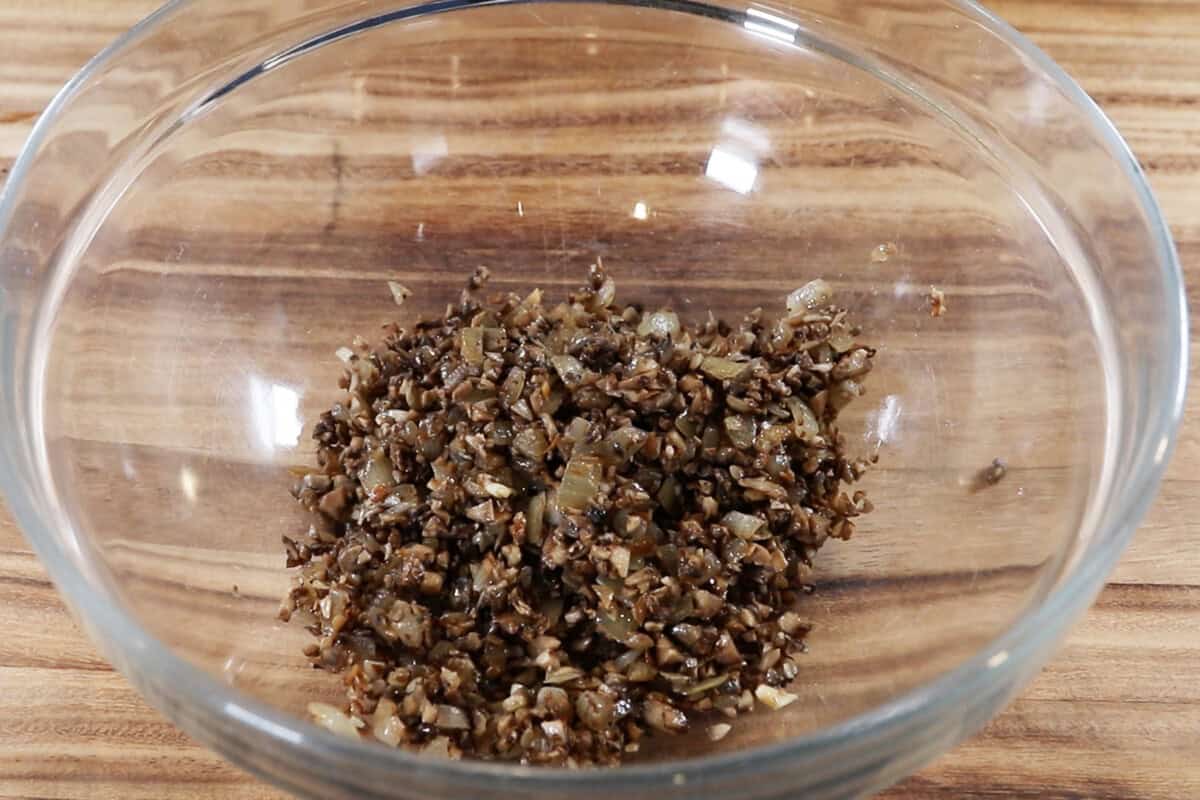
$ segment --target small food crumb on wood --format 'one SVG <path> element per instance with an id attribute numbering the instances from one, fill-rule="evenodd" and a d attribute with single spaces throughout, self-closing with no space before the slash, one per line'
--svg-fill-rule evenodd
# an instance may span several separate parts
<path id="1" fill-rule="evenodd" d="M 799 698 L 795 695 L 764 683 L 758 686 L 755 690 L 755 697 L 765 705 L 774 710 L 777 710 L 785 707 L 796 701 Z"/>
<path id="2" fill-rule="evenodd" d="M 489 268 L 483 265 L 479 265 L 474 271 L 468 282 L 468 286 L 470 290 L 477 290 L 485 286 L 491 277 L 491 272 Z"/>
<path id="3" fill-rule="evenodd" d="M 314 703 L 308 709 L 319 724 L 343 736 L 372 738 L 423 753 L 564 766 L 617 763 L 656 737 L 678 734 L 716 713 L 730 721 L 760 704 L 778 710 L 799 699 L 783 688 L 798 677 L 810 624 L 803 615 L 813 559 L 828 539 L 851 539 L 857 518 L 873 509 L 863 492 L 851 489 L 868 468 L 838 428 L 839 413 L 862 393 L 876 355 L 824 279 L 807 282 L 769 311 L 757 308 L 733 325 L 712 315 L 692 325 L 670 309 L 617 303 L 614 279 L 597 263 L 584 286 L 553 304 L 538 290 L 476 298 L 491 273 L 477 268 L 460 299 L 439 318 L 389 326 L 375 347 L 360 339 L 340 349 L 342 394 L 315 424 L 316 466 L 294 474 L 293 496 L 314 516 L 306 531 L 283 537 L 287 565 L 297 570 L 280 616 L 313 634 L 303 652 L 314 666 L 343 677 L 345 705 Z M 731 722 L 708 726 L 713 742 L 730 733 Z"/>
<path id="4" fill-rule="evenodd" d="M 1002 458 L 995 458 L 990 464 L 982 469 L 975 475 L 971 485 L 973 491 L 980 491 L 996 484 L 1003 480 L 1007 473 L 1007 464 Z"/>
<path id="5" fill-rule="evenodd" d="M 931 286 L 928 296 L 930 310 L 929 312 L 931 317 L 941 317 L 947 312 L 947 306 L 944 292 L 935 286 Z"/>
<path id="6" fill-rule="evenodd" d="M 726 737 L 732 729 L 732 725 L 725 723 L 719 723 L 711 726 L 708 730 L 709 739 L 714 742 L 719 741 Z"/>
<path id="7" fill-rule="evenodd" d="M 401 306 L 412 296 L 413 292 L 401 283 L 394 281 L 388 281 L 387 284 L 396 305 Z"/>
<path id="8" fill-rule="evenodd" d="M 899 248 L 893 242 L 886 242 L 880 244 L 872 250 L 870 258 L 873 263 L 882 263 L 886 262 L 892 257 L 897 254 Z"/>

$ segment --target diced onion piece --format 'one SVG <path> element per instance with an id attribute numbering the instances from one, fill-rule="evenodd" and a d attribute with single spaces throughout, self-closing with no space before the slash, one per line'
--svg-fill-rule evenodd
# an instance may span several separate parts
<path id="1" fill-rule="evenodd" d="M 556 386 L 548 394 L 543 401 L 540 413 L 548 415 L 553 415 L 561 406 L 564 399 L 564 393 L 560 387 Z"/>
<path id="2" fill-rule="evenodd" d="M 581 383 L 585 376 L 585 369 L 581 362 L 573 356 L 566 354 L 561 354 L 551 357 L 551 363 L 565 385 L 569 387 L 574 387 Z"/>
<path id="3" fill-rule="evenodd" d="M 804 400 L 796 396 L 786 398 L 786 404 L 794 419 L 794 427 L 798 436 L 807 441 L 811 441 L 820 435 L 820 424 L 815 414 Z"/>
<path id="4" fill-rule="evenodd" d="M 637 335 L 644 337 L 654 335 L 665 338 L 669 336 L 673 337 L 679 334 L 681 329 L 678 317 L 674 312 L 666 310 L 660 310 L 644 316 L 637 329 Z"/>
<path id="5" fill-rule="evenodd" d="M 827 341 L 834 350 L 839 353 L 844 353 L 854 348 L 855 343 L 855 337 L 851 335 L 844 325 L 839 325 L 833 328 Z"/>
<path id="6" fill-rule="evenodd" d="M 734 380 L 741 376 L 749 366 L 749 362 L 739 362 L 724 358 L 713 356 L 705 356 L 700 365 L 700 370 L 711 377 L 721 380 Z"/>
<path id="7" fill-rule="evenodd" d="M 755 688 L 755 697 L 761 702 L 773 710 L 779 710 L 796 701 L 798 696 L 771 686 L 764 683 Z"/>
<path id="8" fill-rule="evenodd" d="M 391 746 L 398 746 L 404 739 L 406 732 L 404 722 L 398 717 L 394 716 L 389 718 L 381 725 L 377 726 L 373 726 L 372 731 L 376 739 Z"/>
<path id="9" fill-rule="evenodd" d="M 833 297 L 833 290 L 831 285 L 823 279 L 817 279 L 807 283 L 794 291 L 787 297 L 787 310 L 792 311 L 800 309 L 815 309 L 829 304 Z"/>
<path id="10" fill-rule="evenodd" d="M 469 730 L 471 726 L 470 719 L 466 712 L 458 707 L 446 704 L 438 704 L 437 709 L 437 718 L 435 724 L 441 730 Z"/>
<path id="11" fill-rule="evenodd" d="M 621 546 L 615 546 L 609 560 L 620 577 L 624 578 L 628 576 L 630 567 L 631 554 L 628 548 Z"/>
<path id="12" fill-rule="evenodd" d="M 371 723 L 374 728 L 383 725 L 390 717 L 395 715 L 397 711 L 397 707 L 394 701 L 387 697 L 383 697 L 378 702 L 371 718 Z"/>
<path id="13" fill-rule="evenodd" d="M 601 610 L 597 612 L 597 629 L 618 643 L 624 643 L 634 631 L 634 621 L 631 615 L 624 608 L 616 608 L 609 610 Z"/>
<path id="14" fill-rule="evenodd" d="M 438 736 L 433 739 L 421 750 L 422 754 L 446 758 L 449 758 L 451 753 L 450 748 L 450 740 L 444 736 Z"/>
<path id="15" fill-rule="evenodd" d="M 496 520 L 495 507 L 490 499 L 478 504 L 467 508 L 464 514 L 470 519 L 485 524 L 493 522 Z"/>
<path id="16" fill-rule="evenodd" d="M 511 497 L 514 493 L 513 489 L 489 478 L 485 478 L 482 483 L 483 488 L 490 496 L 500 499 L 505 499 Z"/>
<path id="17" fill-rule="evenodd" d="M 540 428 L 528 427 L 517 433 L 513 440 L 512 447 L 517 453 L 525 456 L 534 461 L 540 462 L 544 457 L 548 448 L 548 441 Z"/>
<path id="18" fill-rule="evenodd" d="M 351 718 L 336 707 L 325 703 L 311 702 L 307 708 L 309 713 L 317 724 L 336 734 L 350 738 L 359 738 L 359 731 L 365 724 L 362 720 Z"/>
<path id="19" fill-rule="evenodd" d="M 607 439 L 613 453 L 618 456 L 621 461 L 628 461 L 644 444 L 650 434 L 632 425 L 626 425 L 610 433 Z"/>
<path id="20" fill-rule="evenodd" d="M 558 685 L 570 682 L 582 677 L 586 674 L 581 670 L 573 667 L 563 666 L 551 670 L 546 673 L 544 683 L 551 685 Z"/>
<path id="21" fill-rule="evenodd" d="M 591 426 L 589 422 L 582 417 L 575 417 L 567 426 L 564 433 L 564 438 L 575 444 L 580 444 L 586 441 L 591 431 Z"/>
<path id="22" fill-rule="evenodd" d="M 502 391 L 505 402 L 511 405 L 520 400 L 523 392 L 526 380 L 526 374 L 524 370 L 518 367 L 514 367 L 508 372 L 502 385 Z"/>
<path id="23" fill-rule="evenodd" d="M 728 511 L 722 519 L 722 523 L 740 539 L 748 540 L 753 539 L 758 532 L 766 523 L 762 518 L 737 511 Z"/>
<path id="24" fill-rule="evenodd" d="M 600 306 L 605 307 L 611 306 L 615 298 L 616 283 L 611 277 L 607 277 L 602 283 L 597 293 L 597 299 Z"/>
<path id="25" fill-rule="evenodd" d="M 538 492 L 530 501 L 526 514 L 526 538 L 531 544 L 540 545 L 543 540 L 543 529 L 546 504 L 546 495 Z"/>
<path id="26" fill-rule="evenodd" d="M 376 739 L 391 746 L 398 746 L 403 739 L 406 728 L 397 715 L 397 706 L 390 698 L 384 697 L 377 704 L 371 718 L 371 732 Z"/>
<path id="27" fill-rule="evenodd" d="M 786 490 L 780 485 L 768 480 L 761 478 L 743 478 L 738 482 L 742 487 L 759 492 L 773 499 L 780 500 L 786 500 L 788 495 Z"/>
<path id="28" fill-rule="evenodd" d="M 752 418 L 740 415 L 730 415 L 724 418 L 724 426 L 729 437 L 734 446 L 742 450 L 748 450 L 754 447 L 756 434 L 755 423 Z"/>
<path id="29" fill-rule="evenodd" d="M 649 727 L 659 731 L 674 733 L 685 731 L 688 726 L 688 719 L 683 711 L 662 701 L 652 698 L 645 701 L 643 705 L 643 719 Z"/>
<path id="30" fill-rule="evenodd" d="M 361 475 L 362 486 L 370 492 L 379 487 L 390 487 L 394 485 L 393 474 L 393 466 L 382 447 L 373 451 L 364 470 Z"/>
<path id="31" fill-rule="evenodd" d="M 847 379 L 835 384 L 829 391 L 829 404 L 834 410 L 839 412 L 854 399 L 863 395 L 864 389 L 858 382 L 852 379 Z"/>
<path id="32" fill-rule="evenodd" d="M 482 328 L 464 328 L 461 333 L 461 353 L 465 362 L 473 366 L 481 366 L 484 358 L 483 341 L 484 332 Z"/>
<path id="33" fill-rule="evenodd" d="M 401 283 L 394 281 L 387 281 L 388 287 L 392 295 L 394 301 L 397 306 L 403 305 L 406 300 L 412 296 L 413 292 Z"/>
<path id="34" fill-rule="evenodd" d="M 583 512 L 598 492 L 603 473 L 602 464 L 594 457 L 574 455 L 568 463 L 558 490 L 557 502 L 560 509 L 576 512 Z"/>

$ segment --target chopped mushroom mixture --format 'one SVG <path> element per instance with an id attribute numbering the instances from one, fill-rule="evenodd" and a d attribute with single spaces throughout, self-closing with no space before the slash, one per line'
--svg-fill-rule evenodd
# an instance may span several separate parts
<path id="1" fill-rule="evenodd" d="M 829 538 L 850 539 L 855 517 L 872 509 L 863 492 L 850 490 L 868 465 L 849 456 L 835 419 L 860 394 L 875 355 L 822 280 L 811 281 L 770 311 L 755 310 L 734 327 L 710 315 L 698 326 L 683 325 L 674 311 L 618 303 L 614 282 L 598 264 L 584 287 L 559 304 L 547 303 L 541 290 L 478 299 L 488 274 L 477 270 L 461 300 L 438 319 L 388 326 L 381 345 L 342 347 L 344 399 L 322 415 L 315 428 L 318 467 L 300 478 L 292 492 L 316 520 L 304 535 L 284 539 L 288 566 L 300 568 L 280 614 L 306 626 L 316 639 L 305 651 L 315 667 L 341 674 L 348 698 L 341 709 L 314 702 L 310 713 L 332 731 L 440 754 L 555 765 L 615 764 L 649 737 L 703 727 L 714 741 L 730 732 L 728 721 L 760 704 L 776 710 L 798 699 L 785 688 L 798 674 L 808 626 L 802 611 L 814 554 Z M 399 303 L 409 292 L 397 283 L 390 289 Z"/>

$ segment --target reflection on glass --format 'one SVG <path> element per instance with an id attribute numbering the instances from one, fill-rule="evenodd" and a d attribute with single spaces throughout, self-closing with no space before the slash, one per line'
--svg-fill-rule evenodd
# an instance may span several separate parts
<path id="1" fill-rule="evenodd" d="M 263 449 L 272 450 L 278 447 L 293 447 L 298 444 L 303 425 L 299 415 L 299 393 L 283 384 L 265 382 L 256 376 L 249 376 L 249 396 L 252 422 L 255 429 L 255 438 Z"/>
<path id="2" fill-rule="evenodd" d="M 794 44 L 796 31 L 800 28 L 799 24 L 783 17 L 754 8 L 747 8 L 746 15 L 743 25 L 748 31 L 781 41 Z"/>
<path id="3" fill-rule="evenodd" d="M 184 466 L 180 471 L 180 487 L 185 497 L 189 502 L 194 503 L 198 497 L 197 490 L 198 486 L 196 476 L 194 472 L 190 467 Z"/>
<path id="4" fill-rule="evenodd" d="M 302 733 L 263 717 L 231 701 L 226 701 L 223 708 L 225 715 L 238 720 L 251 727 L 259 730 L 265 735 L 280 738 L 296 745 L 304 744 L 304 737 Z"/>
<path id="5" fill-rule="evenodd" d="M 898 429 L 898 425 L 902 410 L 900 399 L 897 395 L 888 395 L 877 413 L 875 424 L 878 443 L 885 444 L 894 438 Z"/>
<path id="6" fill-rule="evenodd" d="M 437 135 L 422 142 L 415 147 L 411 155 L 413 170 L 416 175 L 422 175 L 428 172 L 448 154 L 448 144 L 444 136 Z"/>
<path id="7" fill-rule="evenodd" d="M 707 177 L 741 194 L 748 194 L 754 187 L 758 173 L 757 163 L 741 155 L 718 146 L 711 151 L 705 172 Z"/>

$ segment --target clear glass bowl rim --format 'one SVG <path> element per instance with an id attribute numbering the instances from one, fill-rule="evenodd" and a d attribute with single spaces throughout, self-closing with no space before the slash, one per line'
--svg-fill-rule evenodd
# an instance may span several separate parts
<path id="1" fill-rule="evenodd" d="M 1097 537 L 1073 571 L 1046 599 L 965 663 L 916 689 L 845 721 L 807 735 L 748 750 L 703 758 L 597 770 L 574 770 L 420 758 L 407 752 L 348 741 L 242 694 L 174 655 L 166 646 L 143 630 L 123 607 L 98 594 L 25 494 L 28 450 L 13 442 L 16 437 L 34 437 L 34 432 L 19 430 L 18 413 L 3 421 L 3 430 L 18 432 L 0 437 L 0 484 L 14 517 L 69 604 L 108 652 L 134 655 L 137 673 L 172 676 L 173 708 L 186 708 L 199 717 L 244 729 L 262 743 L 261 751 L 299 747 L 326 755 L 323 760 L 398 773 L 414 769 L 452 785 L 485 787 L 500 779 L 507 788 L 549 791 L 639 789 L 699 781 L 716 769 L 726 778 L 780 766 L 798 755 L 831 755 L 867 734 L 883 738 L 936 716 L 1022 673 L 1094 598 L 1152 502 L 1171 455 L 1183 414 L 1188 366 L 1188 321 L 1182 271 L 1167 225 L 1136 158 L 1107 116 L 1068 74 L 1022 34 L 974 0 L 942 0 L 1019 51 L 1072 102 L 1114 152 L 1150 226 L 1156 252 L 1155 264 L 1167 296 L 1178 299 L 1162 310 L 1161 329 L 1169 333 L 1172 350 L 1162 355 L 1175 366 L 1162 385 L 1147 392 L 1162 401 L 1145 416 L 1149 423 L 1136 442 L 1166 441 L 1166 449 L 1136 448 L 1137 459 L 1128 472 L 1137 478 L 1118 490 L 1125 500 L 1100 524 Z M 196 0 L 170 0 L 93 57 L 57 94 L 39 118 L 13 166 L 0 201 L 0 240 L 12 222 L 19 188 L 54 122 L 82 85 L 126 47 Z M 33 399 L 12 396 L 5 386 L 5 416 Z M 256 772 L 248 760 L 226 751 L 227 756 Z M 12 353 L 0 352 L 0 364 L 13 365 Z M 164 712 L 168 710 L 161 698 L 151 698 Z"/>

